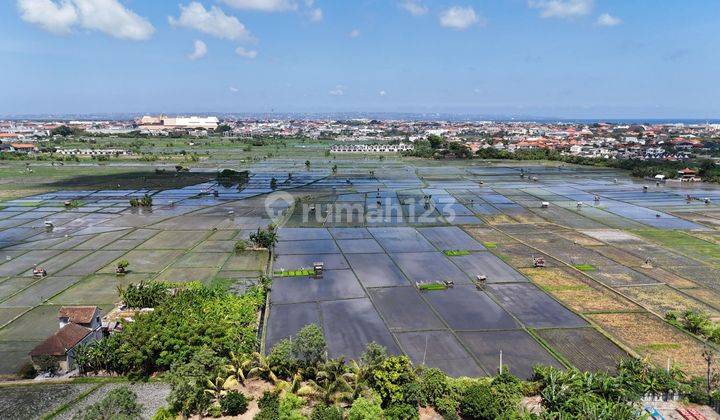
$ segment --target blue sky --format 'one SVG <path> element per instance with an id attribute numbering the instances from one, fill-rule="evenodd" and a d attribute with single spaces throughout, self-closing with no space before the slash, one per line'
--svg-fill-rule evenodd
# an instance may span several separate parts
<path id="1" fill-rule="evenodd" d="M 314 112 L 337 111 L 450 112 L 495 115 L 526 115 L 575 118 L 719 118 L 720 114 L 720 2 L 716 0 L 673 1 L 669 0 L 369 0 L 3 0 L 0 4 L 0 81 L 0 114 L 152 112 Z"/>

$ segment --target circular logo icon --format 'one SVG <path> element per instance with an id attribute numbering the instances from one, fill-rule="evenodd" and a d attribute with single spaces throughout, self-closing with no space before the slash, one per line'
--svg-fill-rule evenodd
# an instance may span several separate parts
<path id="1" fill-rule="evenodd" d="M 276 226 L 280 226 L 284 223 L 285 219 L 284 217 L 287 211 L 294 204 L 294 198 L 292 194 L 284 191 L 276 191 L 266 196 L 264 204 L 266 212 L 268 216 Z"/>

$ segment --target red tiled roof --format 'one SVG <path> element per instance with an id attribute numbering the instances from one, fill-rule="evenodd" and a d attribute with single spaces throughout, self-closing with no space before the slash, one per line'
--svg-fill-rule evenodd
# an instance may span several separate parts
<path id="1" fill-rule="evenodd" d="M 75 323 L 82 324 L 91 322 L 96 311 L 98 309 L 97 306 L 64 306 L 60 308 L 58 317 L 62 318 L 67 317 L 70 323 Z"/>
<path id="2" fill-rule="evenodd" d="M 72 348 L 84 339 L 92 330 L 74 323 L 70 323 L 65 326 L 41 343 L 36 346 L 29 354 L 31 356 L 39 356 L 43 355 L 62 356 L 66 354 L 67 350 Z"/>

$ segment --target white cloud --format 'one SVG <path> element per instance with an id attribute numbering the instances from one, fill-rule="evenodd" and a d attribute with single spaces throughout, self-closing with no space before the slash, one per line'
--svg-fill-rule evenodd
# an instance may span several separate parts
<path id="1" fill-rule="evenodd" d="M 257 57 L 258 52 L 254 50 L 248 50 L 242 47 L 238 47 L 235 51 L 237 55 L 241 56 L 241 57 L 249 59 L 253 59 Z"/>
<path id="2" fill-rule="evenodd" d="M 25 21 L 39 26 L 46 31 L 57 34 L 69 34 L 73 25 L 77 22 L 78 18 L 75 8 L 69 1 L 62 1 L 59 5 L 50 0 L 18 0 L 17 3 L 21 18 Z"/>
<path id="3" fill-rule="evenodd" d="M 81 26 L 87 29 L 94 29 L 120 39 L 139 40 L 145 40 L 150 38 L 155 30 L 152 24 L 144 18 L 138 15 L 124 6 L 116 0 L 73 0 L 79 13 Z"/>
<path id="4" fill-rule="evenodd" d="M 480 20 L 474 9 L 470 6 L 464 7 L 455 6 L 445 10 L 440 15 L 440 23 L 442 26 L 458 30 L 463 30 L 480 21 Z"/>
<path id="5" fill-rule="evenodd" d="M 606 26 L 610 27 L 612 26 L 616 26 L 622 23 L 621 19 L 611 15 L 607 13 L 602 13 L 598 18 L 596 22 L 597 25 L 602 26 Z"/>
<path id="6" fill-rule="evenodd" d="M 360 36 L 360 32 L 358 29 L 354 29 L 347 35 L 351 38 L 356 38 Z"/>
<path id="7" fill-rule="evenodd" d="M 329 94 L 333 96 L 340 96 L 344 95 L 345 91 L 345 87 L 341 85 L 336 85 L 335 88 L 329 91 Z"/>
<path id="8" fill-rule="evenodd" d="M 318 8 L 316 8 L 308 11 L 308 17 L 311 22 L 320 22 L 322 21 L 324 16 L 323 13 L 322 9 Z"/>
<path id="9" fill-rule="evenodd" d="M 387 94 L 388 93 L 384 90 L 380 90 L 382 91 L 379 91 L 379 96 L 386 96 Z"/>
<path id="10" fill-rule="evenodd" d="M 116 38 L 134 40 L 144 40 L 150 38 L 155 30 L 152 24 L 146 19 L 138 15 L 123 5 L 117 0 L 62 0 L 58 2 L 50 0 L 18 0 L 17 3 L 22 19 L 30 23 L 36 24 L 45 30 L 57 34 L 68 34 L 76 24 L 84 29 L 100 31 Z"/>
<path id="11" fill-rule="evenodd" d="M 195 40 L 194 43 L 194 49 L 192 53 L 188 54 L 188 59 L 193 60 L 197 60 L 203 57 L 207 54 L 207 46 L 203 41 L 199 40 Z"/>
<path id="12" fill-rule="evenodd" d="M 191 2 L 187 6 L 179 5 L 181 12 L 178 18 L 170 17 L 168 18 L 170 25 L 193 29 L 223 39 L 243 41 L 251 41 L 253 38 L 248 30 L 235 16 L 227 15 L 217 6 L 212 6 L 208 11 L 200 2 Z"/>
<path id="13" fill-rule="evenodd" d="M 296 1 L 284 0 L 220 0 L 224 3 L 232 7 L 240 9 L 253 10 L 268 12 L 272 12 L 293 10 L 297 10 L 298 7 Z"/>
<path id="14" fill-rule="evenodd" d="M 239 89 L 237 87 L 231 86 L 229 87 L 229 91 L 235 93 L 239 92 Z"/>
<path id="15" fill-rule="evenodd" d="M 428 12 L 428 8 L 418 0 L 403 0 L 399 5 L 400 7 L 408 12 L 414 16 L 417 16 L 425 14 Z"/>
<path id="16" fill-rule="evenodd" d="M 540 9 L 540 16 L 544 18 L 550 18 L 554 17 L 561 18 L 572 18 L 587 15 L 591 13 L 593 6 L 593 0 L 529 0 L 527 5 L 531 8 Z"/>

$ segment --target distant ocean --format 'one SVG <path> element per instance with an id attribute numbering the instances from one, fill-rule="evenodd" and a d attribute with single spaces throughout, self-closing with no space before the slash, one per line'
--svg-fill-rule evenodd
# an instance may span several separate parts
<path id="1" fill-rule="evenodd" d="M 269 119 L 284 120 L 326 119 L 330 120 L 357 119 L 428 121 L 476 122 L 481 121 L 508 122 L 524 122 L 582 124 L 607 123 L 616 124 L 684 124 L 688 125 L 699 124 L 720 124 L 720 118 L 709 119 L 693 118 L 564 118 L 528 115 L 493 115 L 450 113 L 414 113 L 380 112 L 293 112 L 284 113 L 278 112 L 263 113 L 259 112 L 247 113 L 189 112 L 180 112 L 171 115 L 192 115 L 215 116 L 223 118 L 254 120 L 265 120 Z M 0 119 L 13 120 L 47 120 L 51 121 L 88 120 L 92 121 L 113 120 L 131 120 L 144 115 L 155 115 L 161 112 L 147 113 L 75 114 L 3 115 Z"/>

